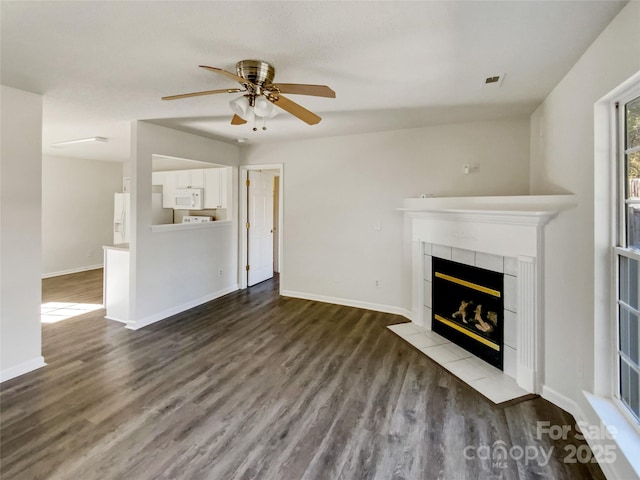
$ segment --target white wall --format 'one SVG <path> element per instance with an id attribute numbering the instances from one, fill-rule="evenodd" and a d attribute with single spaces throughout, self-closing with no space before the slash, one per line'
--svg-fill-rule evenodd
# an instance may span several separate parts
<path id="1" fill-rule="evenodd" d="M 403 252 L 403 214 L 397 211 L 404 198 L 427 193 L 450 196 L 527 194 L 529 189 L 529 121 L 525 118 L 446 125 L 395 131 L 243 147 L 243 164 L 284 164 L 284 225 L 281 289 L 287 295 L 315 298 L 405 314 L 411 307 L 411 275 L 410 252 Z M 463 175 L 464 163 L 480 163 L 480 174 Z M 379 280 L 380 287 L 375 288 L 375 280 Z M 374 228 L 379 221 L 380 231 Z"/>
<path id="2" fill-rule="evenodd" d="M 114 193 L 122 189 L 122 163 L 44 156 L 42 166 L 42 234 L 43 276 L 50 276 L 80 271 L 101 266 L 103 262 L 103 245 L 113 244 L 113 224 Z"/>
<path id="3" fill-rule="evenodd" d="M 594 118 L 595 103 L 640 70 L 640 2 L 630 2 L 603 32 L 531 117 L 532 132 L 531 187 L 533 193 L 573 192 L 579 204 L 546 227 L 547 248 L 545 262 L 545 394 L 569 409 L 589 411 L 581 390 L 600 393 L 603 385 L 597 386 L 594 351 L 601 351 L 601 341 L 611 342 L 610 276 L 610 183 L 611 160 L 606 142 L 609 132 L 605 129 L 603 141 L 594 137 L 594 130 L 598 132 L 600 118 Z M 611 384 L 612 366 L 607 365 L 608 376 L 605 383 Z M 603 322 L 610 328 L 600 329 Z M 635 478 L 629 475 L 618 478 Z M 621 461 L 619 469 L 625 468 Z"/>
<path id="4" fill-rule="evenodd" d="M 44 365 L 41 350 L 40 306 L 41 300 L 41 188 L 42 96 L 0 85 L 1 132 L 0 171 L 0 381 L 22 374 Z"/>
<path id="5" fill-rule="evenodd" d="M 132 218 L 131 255 L 131 286 L 130 297 L 132 301 L 129 327 L 136 328 L 169 316 L 238 288 L 237 209 L 233 209 L 233 220 L 217 223 L 212 227 L 167 231 L 151 232 L 151 178 L 153 154 L 164 155 L 234 167 L 232 176 L 234 205 L 237 205 L 237 168 L 239 161 L 239 147 L 210 139 L 143 122 L 133 122 L 132 127 L 132 145 L 133 151 L 131 168 L 132 184 Z M 218 276 L 219 268 L 223 268 L 223 276 Z"/>

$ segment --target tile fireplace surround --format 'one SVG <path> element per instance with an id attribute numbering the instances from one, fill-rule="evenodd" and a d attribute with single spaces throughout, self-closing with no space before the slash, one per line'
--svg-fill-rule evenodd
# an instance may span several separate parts
<path id="1" fill-rule="evenodd" d="M 412 324 L 392 325 L 390 329 L 494 402 L 499 403 L 525 395 L 540 393 L 543 370 L 543 322 L 541 316 L 543 301 L 543 280 L 544 226 L 556 216 L 558 212 L 573 205 L 573 195 L 530 196 L 423 198 L 405 198 L 403 211 L 411 229 L 412 255 Z M 505 316 L 504 372 L 494 368 L 447 340 L 431 331 L 431 256 L 443 258 L 500 272 L 505 274 L 504 300 Z"/>

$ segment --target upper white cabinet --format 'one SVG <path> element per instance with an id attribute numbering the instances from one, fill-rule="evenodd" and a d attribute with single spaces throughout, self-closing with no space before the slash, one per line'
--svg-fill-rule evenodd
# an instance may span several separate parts
<path id="1" fill-rule="evenodd" d="M 204 208 L 227 208 L 227 168 L 212 168 L 204 170 L 204 187 L 205 191 L 204 204 Z"/>
<path id="2" fill-rule="evenodd" d="M 227 172 L 228 168 L 207 168 L 203 169 L 163 171 L 152 172 L 152 185 L 163 185 L 163 208 L 176 208 L 174 203 L 175 199 L 175 191 L 178 189 L 191 188 L 200 188 L 204 189 L 204 199 L 203 208 L 208 209 L 227 208 Z"/>
<path id="3" fill-rule="evenodd" d="M 205 188 L 204 177 L 204 169 L 197 169 L 195 170 L 189 170 L 190 176 L 190 183 L 189 188 Z"/>
<path id="4" fill-rule="evenodd" d="M 175 184 L 176 188 L 184 189 L 189 187 L 190 179 L 190 175 L 188 170 L 182 170 L 180 171 L 174 171 L 173 174 L 175 178 Z"/>
<path id="5" fill-rule="evenodd" d="M 176 175 L 170 171 L 164 172 L 152 172 L 152 185 L 161 185 L 163 188 L 163 193 L 162 197 L 163 203 L 163 208 L 174 208 L 174 194 L 176 187 Z"/>
<path id="6" fill-rule="evenodd" d="M 221 208 L 229 208 L 228 201 L 228 192 L 227 188 L 228 184 L 228 172 L 231 170 L 227 168 L 220 168 L 220 174 L 219 172 L 220 180 L 220 202 Z"/>
<path id="7" fill-rule="evenodd" d="M 192 169 L 190 170 L 178 170 L 173 172 L 175 176 L 176 182 L 176 188 L 204 188 L 204 169 Z"/>

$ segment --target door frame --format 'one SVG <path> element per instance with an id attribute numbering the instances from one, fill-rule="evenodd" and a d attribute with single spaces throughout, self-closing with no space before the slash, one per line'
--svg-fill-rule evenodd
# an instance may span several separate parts
<path id="1" fill-rule="evenodd" d="M 284 164 L 256 164 L 254 165 L 244 165 L 239 167 L 239 191 L 240 195 L 239 202 L 239 220 L 238 224 L 239 230 L 239 267 L 238 265 L 239 289 L 247 289 L 247 277 L 245 268 L 247 264 L 247 257 L 248 236 L 246 225 L 248 220 L 247 189 L 246 182 L 248 170 L 279 170 L 279 183 L 278 196 L 279 194 L 278 215 L 278 249 L 280 284 L 279 291 L 282 290 L 283 279 L 285 274 L 283 266 L 284 262 L 283 242 L 284 222 Z"/>

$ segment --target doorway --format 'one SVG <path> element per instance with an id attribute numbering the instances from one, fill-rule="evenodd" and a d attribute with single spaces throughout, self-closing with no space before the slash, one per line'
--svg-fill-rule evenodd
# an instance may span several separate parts
<path id="1" fill-rule="evenodd" d="M 240 237 L 241 241 L 240 250 L 240 288 L 246 288 L 273 277 L 274 273 L 282 275 L 283 205 L 283 191 L 284 187 L 283 168 L 282 164 L 272 164 L 268 165 L 240 166 L 240 202 L 241 228 Z"/>

